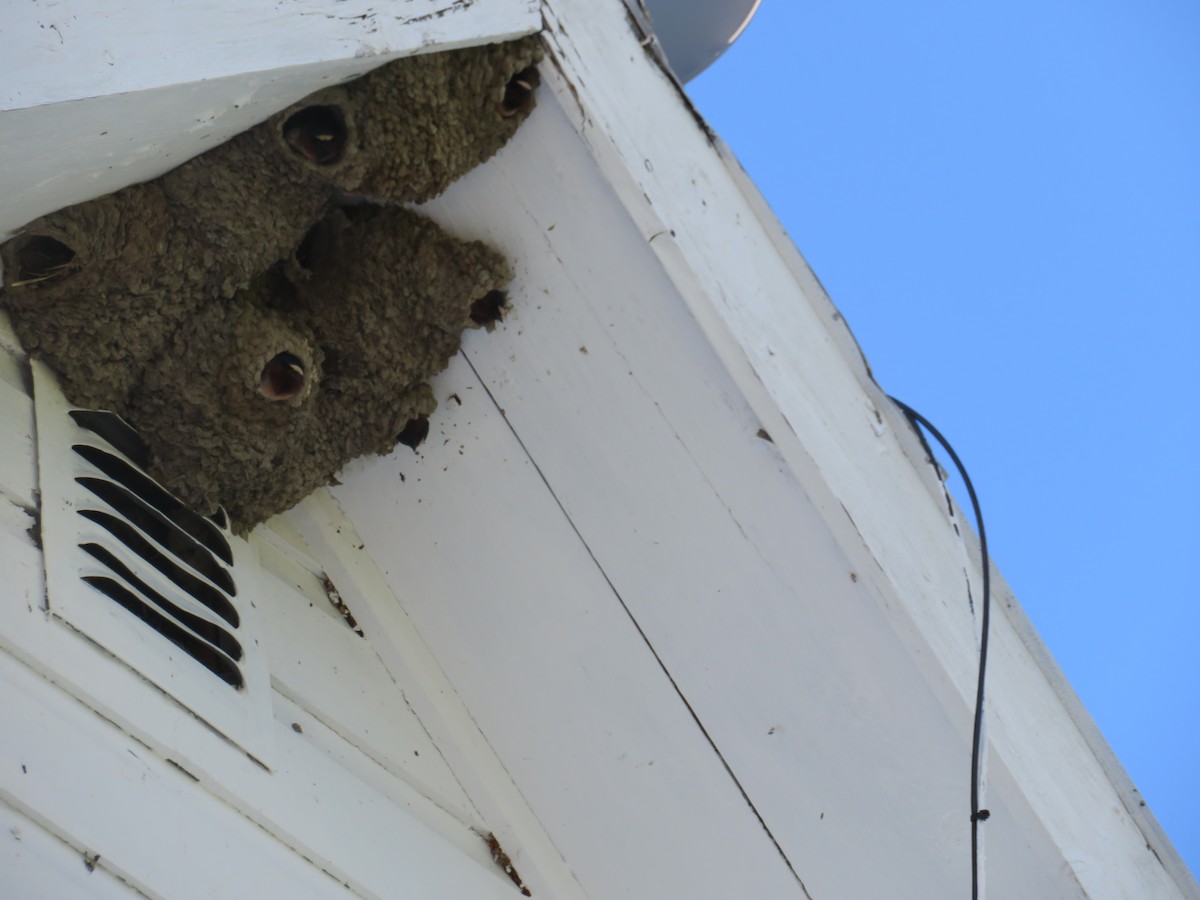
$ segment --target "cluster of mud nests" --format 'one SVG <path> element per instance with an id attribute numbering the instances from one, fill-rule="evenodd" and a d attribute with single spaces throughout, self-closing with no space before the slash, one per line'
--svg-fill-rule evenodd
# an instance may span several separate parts
<path id="1" fill-rule="evenodd" d="M 538 57 L 537 41 L 529 40 L 398 60 L 351 83 L 319 92 L 162 178 L 40 218 L 1 248 L 6 282 L 0 299 L 25 347 L 56 370 L 67 398 L 80 406 L 113 410 L 131 420 L 150 448 L 152 474 L 200 512 L 223 506 L 241 531 L 296 503 L 357 455 L 388 451 L 436 405 L 427 382 L 458 351 L 463 330 L 496 317 L 512 272 L 500 254 L 483 244 L 458 240 L 402 204 L 428 200 L 500 149 L 532 109 Z"/>

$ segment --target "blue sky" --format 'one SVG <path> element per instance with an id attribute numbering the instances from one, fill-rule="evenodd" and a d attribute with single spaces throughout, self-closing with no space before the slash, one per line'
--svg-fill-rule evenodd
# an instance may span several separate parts
<path id="1" fill-rule="evenodd" d="M 985 3 L 765 0 L 751 26 L 723 58 L 688 86 L 700 110 L 731 146 L 847 318 L 884 389 L 922 412 L 955 444 L 980 492 L 993 555 L 1047 644 L 1193 872 L 1200 873 L 1200 588 L 1197 583 L 1200 490 L 1196 392 L 1200 382 L 1200 4 L 1188 0 L 1015 0 Z"/>

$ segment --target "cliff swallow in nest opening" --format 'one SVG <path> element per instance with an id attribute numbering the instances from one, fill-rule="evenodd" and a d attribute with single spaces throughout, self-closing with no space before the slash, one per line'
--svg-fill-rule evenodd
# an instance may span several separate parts
<path id="1" fill-rule="evenodd" d="M 506 85 L 502 101 L 498 105 L 500 115 L 507 118 L 529 109 L 532 103 L 534 89 L 540 85 L 540 77 L 535 67 L 529 67 L 513 76 Z"/>
<path id="2" fill-rule="evenodd" d="M 283 352 L 269 360 L 262 372 L 259 392 L 268 399 L 274 401 L 287 400 L 297 395 L 303 389 L 305 381 L 305 372 L 302 360 L 294 354 Z"/>
<path id="3" fill-rule="evenodd" d="M 304 108 L 288 118 L 283 127 L 283 138 L 294 150 L 316 165 L 330 165 L 339 161 L 344 153 L 347 132 L 341 110 L 334 106 L 314 106 Z"/>

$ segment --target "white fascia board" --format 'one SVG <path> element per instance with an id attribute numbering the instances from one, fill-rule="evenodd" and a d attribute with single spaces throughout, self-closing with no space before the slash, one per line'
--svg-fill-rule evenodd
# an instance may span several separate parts
<path id="1" fill-rule="evenodd" d="M 540 25 L 537 0 L 355 0 L 303 0 L 281 4 L 264 0 L 179 0 L 168 4 L 122 0 L 35 0 L 7 8 L 2 51 L 10 73 L 20 73 L 0 87 L 0 110 L 10 110 L 269 71 L 360 60 L 365 69 L 399 56 L 507 39 L 534 31 Z"/>
<path id="2" fill-rule="evenodd" d="M 0 92 L 0 239 L 40 215 L 156 177 L 237 134 L 315 90 L 350 79 L 398 57 L 510 39 L 536 31 L 541 22 L 536 0 L 397 0 L 383 4 L 359 0 L 305 0 L 291 3 L 189 0 L 170 3 L 73 0 L 35 0 L 6 8 L 0 48 L 9 76 Z"/>
<path id="3" fill-rule="evenodd" d="M 656 62 L 649 40 L 637 33 L 621 4 L 570 0 L 545 0 L 546 40 L 559 77 L 548 79 L 608 179 L 795 475 L 860 573 L 874 584 L 895 626 L 927 658 L 932 682 L 948 678 L 964 708 L 973 705 L 977 625 L 963 602 L 965 566 L 978 597 L 981 574 L 974 535 L 959 544 L 947 519 L 945 501 L 916 438 L 873 379 L 847 325 L 758 192 L 724 145 L 705 126 L 671 75 Z M 988 702 L 992 750 L 1000 757 L 1090 896 L 1200 896 L 1200 890 L 995 571 L 996 598 Z"/>

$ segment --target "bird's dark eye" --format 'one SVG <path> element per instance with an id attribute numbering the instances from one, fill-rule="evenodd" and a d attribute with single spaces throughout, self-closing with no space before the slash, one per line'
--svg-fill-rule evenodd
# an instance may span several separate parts
<path id="1" fill-rule="evenodd" d="M 284 140 L 299 154 L 315 164 L 322 166 L 336 164 L 343 157 L 346 145 L 347 131 L 343 114 L 337 106 L 310 106 L 297 111 L 285 121 L 283 128 Z"/>

